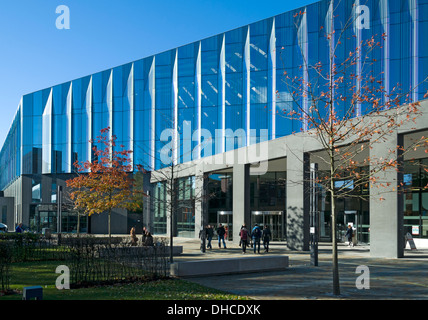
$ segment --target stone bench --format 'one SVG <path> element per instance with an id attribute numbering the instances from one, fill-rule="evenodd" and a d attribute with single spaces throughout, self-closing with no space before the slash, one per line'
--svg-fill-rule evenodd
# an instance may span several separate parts
<path id="1" fill-rule="evenodd" d="M 273 255 L 271 256 L 248 257 L 224 259 L 178 262 L 171 264 L 170 269 L 170 275 L 174 277 L 194 277 L 210 275 L 217 275 L 232 274 L 273 271 L 288 269 L 289 263 L 289 256 Z"/>

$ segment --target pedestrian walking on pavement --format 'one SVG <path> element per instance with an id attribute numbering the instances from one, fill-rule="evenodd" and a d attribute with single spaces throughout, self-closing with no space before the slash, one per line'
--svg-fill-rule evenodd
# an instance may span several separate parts
<path id="1" fill-rule="evenodd" d="M 241 228 L 241 229 L 239 233 L 240 238 L 241 242 L 241 245 L 243 254 L 247 253 L 246 252 L 246 249 L 248 244 L 249 234 L 248 230 L 246 229 L 246 225 L 244 224 Z"/>
<path id="2" fill-rule="evenodd" d="M 349 242 L 349 247 L 353 246 L 353 238 L 352 240 L 353 234 L 353 230 L 351 225 L 348 225 L 348 227 L 347 231 L 345 235 L 345 238 L 346 236 Z"/>
<path id="3" fill-rule="evenodd" d="M 136 235 L 136 232 L 135 227 L 132 227 L 130 231 L 131 243 L 132 246 L 136 246 L 138 241 L 138 239 Z"/>
<path id="4" fill-rule="evenodd" d="M 262 236 L 263 240 L 263 244 L 265 251 L 265 252 L 269 252 L 269 243 L 271 239 L 271 233 L 270 229 L 268 225 L 265 225 L 263 231 Z"/>
<path id="5" fill-rule="evenodd" d="M 262 236 L 262 232 L 258 224 L 255 224 L 255 226 L 253 229 L 251 234 L 253 242 L 254 249 L 254 253 L 256 253 L 256 246 L 257 248 L 257 252 L 260 253 L 260 240 Z"/>
<path id="6" fill-rule="evenodd" d="M 208 225 L 206 230 L 207 240 L 208 240 L 207 245 L 207 249 L 212 249 L 212 247 L 211 242 L 214 235 L 214 231 L 212 226 L 210 225 Z"/>
<path id="7" fill-rule="evenodd" d="M 221 224 L 219 224 L 219 227 L 217 229 L 218 241 L 218 245 L 220 249 L 221 247 L 221 242 L 222 240 L 225 249 L 226 249 L 225 236 L 226 232 L 224 226 Z"/>

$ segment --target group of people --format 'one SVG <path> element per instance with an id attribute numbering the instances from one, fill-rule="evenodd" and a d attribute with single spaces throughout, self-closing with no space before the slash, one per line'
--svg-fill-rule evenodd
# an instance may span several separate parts
<path id="1" fill-rule="evenodd" d="M 263 244 L 265 252 L 269 252 L 269 245 L 272 235 L 269 226 L 267 225 L 264 226 L 263 231 L 257 223 L 256 223 L 250 234 L 245 224 L 241 228 L 239 233 L 240 239 L 240 244 L 244 255 L 246 252 L 246 248 L 250 245 L 249 240 L 252 240 L 252 242 L 254 253 L 260 253 L 261 240 L 263 240 Z"/>
<path id="2" fill-rule="evenodd" d="M 152 234 L 148 231 L 146 227 L 143 227 L 142 234 L 142 244 L 145 246 L 153 246 L 153 238 Z M 138 236 L 137 238 L 135 227 L 132 227 L 130 233 L 131 241 L 131 245 L 136 246 L 138 243 Z"/>
<path id="3" fill-rule="evenodd" d="M 212 243 L 211 243 L 214 236 L 214 228 L 212 225 L 208 225 L 203 229 L 205 230 L 201 230 L 200 236 L 201 240 L 207 240 L 206 248 L 208 249 L 212 249 Z M 218 236 L 218 245 L 220 249 L 221 247 L 221 242 L 222 242 L 225 249 L 227 248 L 226 246 L 225 237 L 227 236 L 227 232 L 225 228 L 222 224 L 219 224 L 219 226 L 216 230 L 216 232 Z"/>
<path id="4" fill-rule="evenodd" d="M 272 236 L 269 226 L 265 225 L 262 230 L 256 223 L 251 232 L 249 232 L 245 224 L 243 224 L 239 232 L 240 241 L 240 245 L 242 249 L 243 254 L 245 254 L 247 248 L 252 243 L 253 248 L 255 254 L 256 252 L 260 253 L 261 241 L 263 241 L 265 252 L 269 252 L 269 244 L 271 240 Z M 200 238 L 202 241 L 201 245 L 205 245 L 204 244 L 204 240 L 207 240 L 206 247 L 208 249 L 212 249 L 212 240 L 214 237 L 214 227 L 211 225 L 207 225 L 200 233 Z M 227 248 L 225 240 L 227 236 L 227 231 L 223 225 L 221 223 L 216 230 L 218 238 L 218 247 L 221 248 L 223 244 L 224 249 Z M 201 250 L 205 248 L 201 248 Z"/>

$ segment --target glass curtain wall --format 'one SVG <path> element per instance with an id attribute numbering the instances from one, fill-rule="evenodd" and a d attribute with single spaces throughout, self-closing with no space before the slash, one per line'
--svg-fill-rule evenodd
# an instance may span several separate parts
<path id="1" fill-rule="evenodd" d="M 104 150 L 105 146 L 96 142 L 97 137 L 101 135 L 101 130 L 112 126 L 112 80 L 112 70 L 108 70 L 103 72 L 95 74 L 92 77 L 93 104 L 92 117 L 92 135 L 94 142 L 94 146 L 95 146 Z M 112 133 L 110 129 L 109 134 L 110 136 Z"/>
<path id="2" fill-rule="evenodd" d="M 250 105 L 250 120 L 249 129 L 257 129 L 251 136 L 250 140 L 247 144 L 254 144 L 268 139 L 269 137 L 261 136 L 261 130 L 269 130 L 270 109 L 268 106 L 268 90 L 271 90 L 271 86 L 268 82 L 268 62 L 270 34 L 272 23 L 272 19 L 268 19 L 250 25 L 249 30 L 250 62 Z"/>
<path id="3" fill-rule="evenodd" d="M 166 234 L 168 228 L 167 223 L 173 201 L 176 201 L 174 223 L 174 235 L 180 237 L 188 237 L 193 238 L 195 235 L 195 197 L 197 196 L 195 192 L 195 177 L 188 177 L 184 178 L 176 179 L 176 184 L 173 190 L 167 187 L 166 182 L 159 182 L 154 185 L 154 190 L 153 205 L 154 209 L 153 226 L 153 234 Z"/>
<path id="4" fill-rule="evenodd" d="M 151 142 L 152 122 L 152 103 L 154 98 L 151 86 L 153 79 L 153 57 L 152 57 L 134 62 L 134 163 L 140 165 L 147 170 L 153 169 L 152 168 Z"/>
<path id="5" fill-rule="evenodd" d="M 197 114 L 198 115 L 196 107 L 199 99 L 198 94 L 198 88 L 196 82 L 197 71 L 196 71 L 198 55 L 199 55 L 199 43 L 195 43 L 178 48 L 178 83 L 177 88 L 178 94 L 177 109 L 177 126 L 179 147 L 177 151 L 179 152 L 178 157 L 178 162 L 183 163 L 193 160 L 192 153 L 198 141 L 192 141 L 193 134 L 197 128 L 198 122 Z"/>
<path id="6" fill-rule="evenodd" d="M 169 207 L 167 201 L 167 190 L 165 182 L 159 182 L 155 184 L 154 189 L 153 207 L 154 211 L 153 218 L 153 229 L 152 233 L 156 235 L 163 234 L 167 234 L 167 218 Z"/>
<path id="7" fill-rule="evenodd" d="M 45 227 L 49 229 L 56 234 L 58 226 L 57 221 L 58 220 L 56 211 L 49 211 L 43 210 L 39 211 L 33 204 L 30 209 L 30 231 L 41 233 Z M 65 211 L 61 213 L 62 220 L 61 223 L 61 233 L 77 233 L 78 219 L 76 214 Z M 80 216 L 80 233 L 88 233 L 88 216 Z"/>
<path id="8" fill-rule="evenodd" d="M 268 172 L 263 175 L 255 176 L 250 176 L 250 203 L 252 215 L 251 216 L 251 225 L 252 227 L 257 223 L 261 226 L 268 225 L 272 233 L 272 240 L 277 241 L 284 240 L 286 236 L 286 172 Z"/>
<path id="9" fill-rule="evenodd" d="M 213 173 L 209 175 L 207 185 L 207 193 L 209 197 L 208 204 L 208 218 L 209 224 L 216 226 L 218 225 L 218 216 L 219 212 L 233 212 L 233 173 Z"/>
<path id="10" fill-rule="evenodd" d="M 220 70 L 220 51 L 222 47 L 223 36 L 215 36 L 201 41 L 201 111 L 200 118 L 202 131 L 201 132 L 202 139 L 201 153 L 201 157 L 206 157 L 215 154 L 218 150 L 215 149 L 216 141 L 216 129 L 220 129 L 222 124 L 221 117 L 221 87 L 222 89 Z"/>
<path id="11" fill-rule="evenodd" d="M 369 202 L 369 184 L 361 184 L 358 186 L 353 185 L 352 181 L 335 181 L 337 190 L 344 185 L 349 186 L 350 196 L 336 199 L 337 229 L 337 239 L 343 241 L 348 224 L 351 223 L 356 228 L 357 240 L 364 243 L 370 243 L 370 236 L 369 231 L 370 225 Z M 331 241 L 331 200 L 330 193 L 320 186 L 318 197 L 320 239 L 324 241 Z M 328 175 L 328 171 L 319 171 L 319 177 L 321 180 L 323 176 Z M 368 167 L 363 167 L 358 170 L 368 172 Z"/>
<path id="12" fill-rule="evenodd" d="M 177 180 L 176 190 L 177 196 L 177 205 L 176 220 L 177 236 L 182 237 L 195 238 L 195 196 L 196 198 L 195 189 L 195 177 L 188 177 L 186 178 L 181 178 Z"/>
<path id="13" fill-rule="evenodd" d="M 403 178 L 404 186 L 403 202 L 404 218 L 404 232 L 409 233 L 415 238 L 428 238 L 428 174 L 425 170 L 428 166 L 428 159 L 419 159 L 421 160 L 405 161 L 404 166 L 404 174 Z"/>
<path id="14" fill-rule="evenodd" d="M 52 146 L 51 173 L 70 173 L 71 165 L 71 157 L 69 148 L 71 141 L 71 118 L 71 83 L 65 83 L 67 84 L 58 85 L 53 88 L 52 99 L 52 138 L 51 136 Z"/>
<path id="15" fill-rule="evenodd" d="M 173 137 L 170 133 L 168 141 L 161 141 L 161 136 L 164 130 L 172 131 L 174 127 L 174 111 L 173 80 L 173 71 L 176 55 L 176 50 L 173 50 L 157 55 L 155 59 L 155 101 L 156 105 L 155 122 L 155 137 L 156 145 L 154 157 L 155 165 L 156 170 L 172 165 L 172 161 L 166 161 L 167 163 L 161 159 L 161 150 L 165 147 L 167 147 L 167 143 L 171 143 Z M 175 147 L 171 144 L 170 152 L 167 154 L 173 159 L 173 153 Z"/>
<path id="16" fill-rule="evenodd" d="M 21 108 L 19 108 L 17 114 L 16 114 L 10 130 L 7 136 L 3 147 L 0 152 L 0 190 L 3 190 L 9 183 L 21 175 L 21 124 L 20 120 L 21 116 Z"/>
<path id="17" fill-rule="evenodd" d="M 113 68 L 113 123 L 112 134 L 116 136 L 116 147 L 114 147 L 114 151 L 129 150 L 133 150 L 133 124 L 134 126 L 133 117 L 133 103 L 134 99 L 132 89 L 133 91 L 133 63 Z"/>
<path id="18" fill-rule="evenodd" d="M 244 27 L 225 33 L 225 110 L 224 108 L 225 128 L 230 132 L 225 132 L 226 135 L 232 137 L 224 139 L 225 146 L 224 150 L 229 151 L 246 145 L 245 141 L 246 119 L 246 105 L 245 101 L 246 95 L 243 90 L 248 86 L 245 83 L 247 76 L 245 72 L 246 64 L 244 60 L 246 56 L 245 49 L 245 44 L 247 40 L 248 32 L 248 27 Z M 241 132 L 241 138 L 235 138 L 235 133 Z M 236 132 L 237 129 L 241 131 Z"/>
<path id="19" fill-rule="evenodd" d="M 73 164 L 75 161 L 84 162 L 91 159 L 91 149 L 88 147 L 91 136 L 90 132 L 91 128 L 91 114 L 92 110 L 91 101 L 91 93 L 92 89 L 90 85 L 91 81 L 91 77 L 87 77 L 79 79 L 72 82 L 72 157 L 71 159 Z M 76 169 L 72 165 L 71 171 L 72 173 Z"/>

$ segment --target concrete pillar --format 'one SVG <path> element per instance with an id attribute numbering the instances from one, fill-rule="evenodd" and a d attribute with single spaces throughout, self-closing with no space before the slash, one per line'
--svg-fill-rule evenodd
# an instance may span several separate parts
<path id="1" fill-rule="evenodd" d="M 22 183 L 19 187 L 18 192 L 18 197 L 16 203 L 18 205 L 17 214 L 17 220 L 14 222 L 17 224 L 21 222 L 26 226 L 29 226 L 30 220 L 30 204 L 32 204 L 32 178 L 29 176 L 22 176 Z"/>
<path id="2" fill-rule="evenodd" d="M 401 258 L 404 254 L 403 208 L 402 201 L 402 196 L 397 191 L 397 185 L 402 179 L 402 174 L 397 172 L 394 168 L 383 171 L 376 175 L 378 179 L 375 185 L 371 185 L 370 192 L 370 252 L 372 257 L 387 258 Z M 396 150 L 397 145 L 403 145 L 403 136 L 395 134 L 390 136 L 384 141 L 372 144 L 372 148 L 370 154 L 370 159 L 391 159 L 394 155 L 390 150 Z M 401 156 L 397 154 L 397 161 L 402 162 Z M 376 167 L 372 165 L 371 169 L 375 171 Z M 390 183 L 389 187 L 385 183 Z M 379 186 L 382 182 L 383 186 Z"/>
<path id="3" fill-rule="evenodd" d="M 205 208 L 206 196 L 206 180 L 203 174 L 197 174 L 195 177 L 195 195 L 194 193 L 195 201 L 195 238 L 199 238 L 199 233 L 202 227 L 208 224 L 208 219 Z"/>
<path id="4" fill-rule="evenodd" d="M 287 145 L 288 152 L 287 153 L 287 202 L 286 206 L 287 210 L 287 245 L 289 249 L 300 251 L 308 251 L 309 249 L 309 194 L 307 186 L 309 179 L 309 156 L 297 148 L 302 143 L 297 141 L 294 143 L 292 142 Z"/>
<path id="5" fill-rule="evenodd" d="M 238 234 L 241 226 L 245 223 L 249 229 L 250 227 L 250 165 L 249 164 L 235 164 L 233 167 L 233 230 L 228 232 L 233 232 L 233 244 L 239 244 L 239 238 Z"/>

